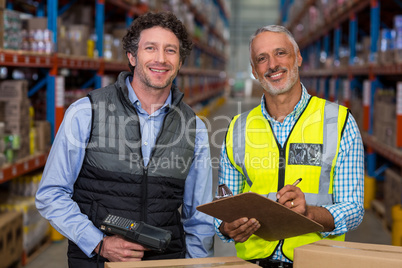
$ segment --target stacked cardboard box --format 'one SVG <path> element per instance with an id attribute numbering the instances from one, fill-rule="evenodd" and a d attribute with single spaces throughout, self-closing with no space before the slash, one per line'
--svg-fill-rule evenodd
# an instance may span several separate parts
<path id="1" fill-rule="evenodd" d="M 50 149 L 51 143 L 51 127 L 49 122 L 44 120 L 39 120 L 34 122 L 35 134 L 35 151 L 38 152 L 46 152 Z"/>
<path id="2" fill-rule="evenodd" d="M 384 195 L 385 217 L 386 222 L 387 226 L 391 229 L 393 223 L 392 216 L 392 207 L 402 203 L 402 177 L 398 173 L 391 169 L 387 169 L 385 173 Z"/>
<path id="3" fill-rule="evenodd" d="M 396 105 L 395 90 L 391 89 L 389 90 L 378 89 L 375 94 L 374 109 L 374 114 L 373 133 L 376 138 L 383 143 L 390 146 L 394 147 L 396 144 Z"/>
<path id="4" fill-rule="evenodd" d="M 22 42 L 22 33 L 23 23 L 20 17 L 20 13 L 9 9 L 0 8 L 0 19 L 1 21 L 0 25 L 1 29 L 0 42 L 0 46 L 1 48 L 17 50 L 21 48 Z"/>
<path id="5" fill-rule="evenodd" d="M 9 267 L 12 265 L 17 264 L 21 257 L 22 253 L 22 231 L 23 227 L 22 222 L 22 217 L 21 213 L 17 212 L 0 212 L 0 257 L 1 261 L 0 263 L 0 267 Z"/>
<path id="6" fill-rule="evenodd" d="M 26 80 L 5 80 L 0 85 L 0 101 L 3 107 L 0 111 L 0 120 L 5 122 L 4 132 L 8 135 L 12 136 L 13 145 L 11 149 L 13 150 L 14 157 L 12 157 L 13 160 L 17 160 L 29 155 L 30 151 L 29 135 L 30 129 L 30 122 L 29 107 L 30 105 L 27 93 L 28 89 L 28 84 Z"/>
<path id="7" fill-rule="evenodd" d="M 48 236 L 49 232 L 49 225 L 48 221 L 41 216 L 38 211 L 35 205 L 35 198 L 31 196 L 31 197 L 24 196 L 10 195 L 6 202 L 0 205 L 0 212 L 17 212 L 22 214 L 22 245 L 23 251 L 30 255 L 37 245 L 38 245 Z"/>

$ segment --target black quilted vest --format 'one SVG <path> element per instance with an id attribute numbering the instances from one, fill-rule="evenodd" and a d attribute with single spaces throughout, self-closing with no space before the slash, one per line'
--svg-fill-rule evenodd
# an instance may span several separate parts
<path id="1" fill-rule="evenodd" d="M 184 258 L 186 249 L 183 230 L 179 208 L 183 203 L 184 184 L 193 160 L 196 124 L 195 115 L 191 108 L 182 102 L 183 95 L 173 84 L 172 91 L 172 105 L 165 117 L 161 131 L 157 137 L 156 144 L 151 153 L 148 166 L 144 167 L 141 150 L 141 139 L 139 119 L 135 109 L 128 97 L 128 90 L 125 83 L 126 77 L 132 74 L 123 71 L 119 76 L 115 84 L 93 91 L 88 95 L 92 104 L 92 127 L 90 139 L 81 171 L 74 186 L 73 200 L 77 202 L 82 212 L 99 228 L 101 221 L 110 213 L 134 220 L 143 221 L 154 226 L 160 227 L 172 231 L 172 240 L 167 250 L 162 253 L 147 251 L 143 259 L 157 259 Z M 90 259 L 70 240 L 68 254 L 69 262 L 82 266 L 93 267 L 90 263 L 95 264 L 96 257 Z"/>

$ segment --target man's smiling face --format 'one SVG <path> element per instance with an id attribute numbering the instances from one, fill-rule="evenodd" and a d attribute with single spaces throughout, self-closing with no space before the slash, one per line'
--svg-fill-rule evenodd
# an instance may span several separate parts
<path id="1" fill-rule="evenodd" d="M 302 62 L 302 58 L 299 51 L 296 53 L 293 45 L 286 34 L 273 32 L 262 32 L 256 36 L 251 45 L 251 58 L 253 75 L 258 79 L 265 90 L 272 95 L 277 95 L 285 93 L 291 90 L 295 86 L 299 79 L 298 67 L 300 67 Z"/>
<path id="2" fill-rule="evenodd" d="M 179 40 L 174 33 L 167 29 L 157 26 L 145 30 L 141 32 L 137 55 L 135 58 L 130 53 L 129 58 L 132 65 L 135 66 L 134 73 L 134 77 L 140 84 L 135 86 L 151 89 L 170 89 L 173 81 L 176 76 L 181 66 L 179 47 L 180 45 Z"/>

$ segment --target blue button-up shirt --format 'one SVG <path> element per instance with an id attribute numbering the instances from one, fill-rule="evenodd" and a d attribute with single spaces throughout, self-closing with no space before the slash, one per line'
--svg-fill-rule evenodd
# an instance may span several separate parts
<path id="1" fill-rule="evenodd" d="M 71 199 L 74 189 L 74 184 L 80 171 L 85 155 L 85 149 L 90 137 L 92 113 L 89 98 L 85 97 L 72 104 L 66 112 L 65 116 L 56 136 L 47 160 L 42 179 L 36 197 L 36 205 L 42 216 L 49 220 L 53 227 L 63 235 L 78 245 L 83 252 L 90 258 L 94 255 L 93 250 L 103 238 L 104 234 L 97 228 L 93 224 L 86 215 L 82 214 L 77 204 Z M 213 239 L 214 233 L 213 218 L 196 210 L 196 206 L 212 201 L 212 172 L 207 129 L 202 121 L 197 116 L 196 123 L 196 131 L 194 159 L 185 183 L 182 211 L 182 221 L 186 237 L 187 258 L 213 257 Z M 148 164 L 151 151 L 155 144 L 156 138 L 162 126 L 165 115 L 169 111 L 172 97 L 171 92 L 162 107 L 150 115 L 141 107 L 141 103 L 137 97 L 130 83 L 131 76 L 126 79 L 130 100 L 133 104 L 139 116 L 142 139 L 142 152 L 144 159 L 144 165 Z"/>

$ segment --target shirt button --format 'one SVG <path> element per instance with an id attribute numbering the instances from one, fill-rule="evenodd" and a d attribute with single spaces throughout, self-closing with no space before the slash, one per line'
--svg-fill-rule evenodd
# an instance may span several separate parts
<path id="1" fill-rule="evenodd" d="M 144 145 L 148 145 L 148 141 L 147 143 L 145 140 Z"/>

